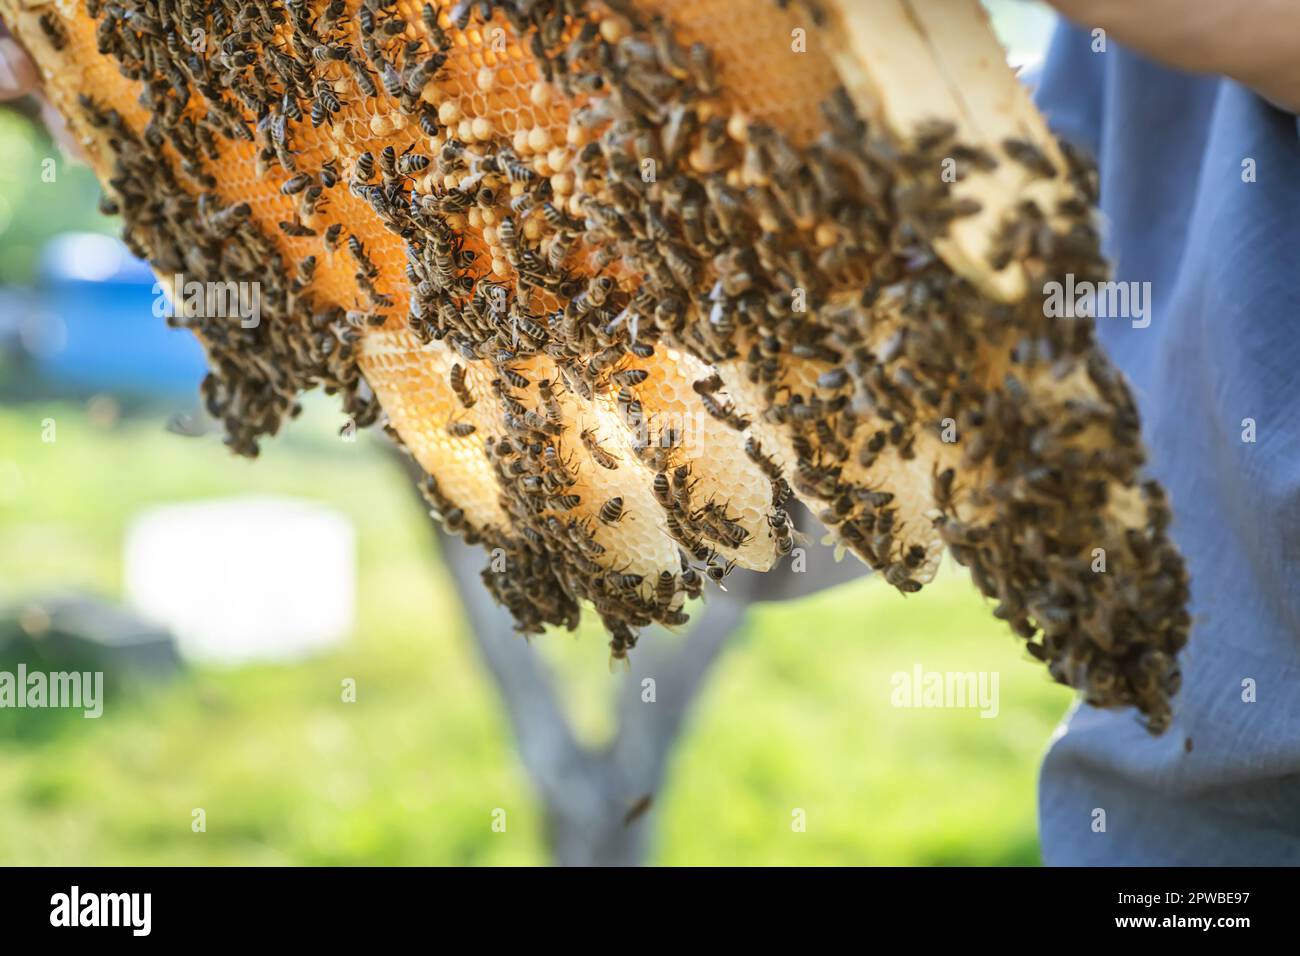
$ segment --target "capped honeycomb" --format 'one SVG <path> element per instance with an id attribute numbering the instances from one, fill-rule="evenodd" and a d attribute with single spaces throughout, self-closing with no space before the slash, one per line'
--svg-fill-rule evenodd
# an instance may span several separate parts
<path id="1" fill-rule="evenodd" d="M 1050 673 L 1100 705 L 1136 705 L 1155 733 L 1168 726 L 1188 624 L 1186 571 L 1166 535 L 1170 513 L 1159 486 L 1143 480 L 1137 415 L 1126 385 L 1096 348 L 1090 319 L 1054 319 L 1043 304 L 1051 280 L 1106 278 L 1093 217 L 1097 177 L 1083 157 L 1054 140 L 1016 83 L 975 0 L 876 0 L 870 3 L 751 0 L 493 0 L 417 3 L 412 0 L 52 0 L 0 0 L 0 11 L 33 51 L 54 101 L 81 134 L 105 185 L 104 209 L 123 213 L 127 240 L 165 279 L 258 283 L 263 320 L 250 329 L 224 315 L 180 313 L 206 346 L 212 367 L 202 393 L 234 452 L 253 456 L 311 387 L 337 394 L 358 427 L 380 422 L 425 470 L 424 495 L 446 526 L 489 550 L 483 580 L 527 634 L 576 623 L 584 606 L 600 615 L 621 658 L 649 623 L 682 624 L 686 602 L 736 567 L 767 570 L 798 546 L 786 506 L 795 495 L 812 507 L 842 546 L 907 594 L 922 589 L 948 549 Z"/>

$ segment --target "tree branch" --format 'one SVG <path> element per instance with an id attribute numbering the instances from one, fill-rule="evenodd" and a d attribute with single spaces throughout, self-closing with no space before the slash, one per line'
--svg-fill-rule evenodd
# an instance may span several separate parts
<path id="1" fill-rule="evenodd" d="M 548 800 L 558 797 L 581 775 L 580 766 L 594 759 L 579 743 L 558 700 L 548 670 L 536 651 L 514 629 L 510 613 L 496 604 L 480 578 L 481 551 L 443 532 L 440 525 L 437 531 L 439 545 L 469 621 L 469 635 L 505 703 L 523 764 Z"/>
<path id="2" fill-rule="evenodd" d="M 809 573 L 794 573 L 789 562 L 766 574 L 738 571 L 727 578 L 727 590 L 711 592 L 684 636 L 676 637 L 657 627 L 647 632 L 630 659 L 630 672 L 617 704 L 617 730 L 610 747 L 599 753 L 579 743 L 558 699 L 548 668 L 533 647 L 515 632 L 509 612 L 497 605 L 481 581 L 482 552 L 445 533 L 439 524 L 435 534 L 468 620 L 469 634 L 505 705 L 522 763 L 542 796 L 554 859 L 561 864 L 633 864 L 642 860 L 649 831 L 645 825 L 628 826 L 624 816 L 640 799 L 661 790 L 668 763 L 694 703 L 730 639 L 744 620 L 749 603 L 800 597 L 862 575 L 866 569 L 856 561 L 833 563 L 829 549 L 813 544 L 805 549 Z M 415 487 L 423 473 L 409 457 L 401 456 Z M 654 702 L 643 700 L 644 680 L 654 679 Z M 796 523 L 810 528 L 816 522 L 800 508 Z"/>

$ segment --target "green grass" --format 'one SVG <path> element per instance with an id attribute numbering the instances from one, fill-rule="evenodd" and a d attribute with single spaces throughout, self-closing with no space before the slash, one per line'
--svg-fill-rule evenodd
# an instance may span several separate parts
<path id="1" fill-rule="evenodd" d="M 46 711 L 6 712 L 0 722 L 0 863 L 51 864 L 536 864 L 546 862 L 540 810 L 516 758 L 500 705 L 475 660 L 423 516 L 398 469 L 366 437 L 351 446 L 331 437 L 337 414 L 321 401 L 251 463 L 230 457 L 215 438 L 188 439 L 165 433 L 161 412 L 95 427 L 79 405 L 30 405 L 0 409 L 0 603 L 58 586 L 119 595 L 121 536 L 133 512 L 154 503 L 244 493 L 290 494 L 325 502 L 350 516 L 357 527 L 360 569 L 357 631 L 341 650 L 298 664 L 192 669 L 160 689 L 124 687 L 110 696 L 101 720 L 62 719 Z M 959 574 L 948 570 L 932 588 L 906 600 L 878 582 L 862 581 L 791 605 L 757 608 L 712 677 L 653 814 L 660 831 L 652 861 L 665 864 L 1036 864 L 1034 784 L 1038 758 L 1069 694 L 1048 682 Z M 614 688 L 600 634 L 586 625 L 575 635 L 557 633 L 534 643 L 552 662 L 580 732 L 594 742 L 610 732 L 604 705 Z M 968 710 L 904 710 L 891 707 L 891 674 L 919 663 L 927 670 L 999 671 L 1002 709 L 995 720 Z M 339 700 L 344 677 L 359 684 L 356 704 Z M 53 417 L 58 441 L 41 443 L 41 421 Z M 191 832 L 192 809 L 206 810 L 206 833 Z M 506 833 L 491 830 L 495 808 L 507 810 Z M 806 831 L 791 830 L 796 807 L 806 813 Z M 39 733 L 20 721 L 51 721 Z"/>
<path id="2" fill-rule="evenodd" d="M 53 237 L 71 229 L 117 234 L 121 227 L 116 221 L 100 214 L 97 209 L 100 190 L 94 175 L 86 165 L 68 161 L 40 124 L 13 110 L 0 108 L 0 155 L 5 159 L 0 165 L 0 240 L 4 254 L 0 258 L 0 285 L 25 285 L 36 279 L 42 246 Z"/>

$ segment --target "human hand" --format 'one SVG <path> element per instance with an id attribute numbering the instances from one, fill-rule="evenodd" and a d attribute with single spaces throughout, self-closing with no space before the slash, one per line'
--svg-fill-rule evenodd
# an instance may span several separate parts
<path id="1" fill-rule="evenodd" d="M 1186 71 L 1224 75 L 1249 86 L 1281 108 L 1300 114 L 1300 0 L 1047 0 L 1064 16 L 1085 27 L 1104 29 L 1110 37 L 1158 61 Z"/>
<path id="2" fill-rule="evenodd" d="M 37 84 L 37 76 L 35 68 L 20 45 L 0 26 L 0 102 L 14 99 L 35 91 Z"/>
<path id="3" fill-rule="evenodd" d="M 84 154 L 64 119 L 40 93 L 39 77 L 37 69 L 23 48 L 0 23 L 0 102 L 10 101 L 31 94 L 35 96 L 39 104 L 40 118 L 55 141 L 61 148 L 67 159 L 73 162 L 84 162 Z"/>

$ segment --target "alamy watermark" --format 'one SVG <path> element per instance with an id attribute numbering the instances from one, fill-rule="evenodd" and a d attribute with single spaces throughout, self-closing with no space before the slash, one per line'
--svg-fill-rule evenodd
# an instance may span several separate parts
<path id="1" fill-rule="evenodd" d="M 150 935 L 152 894 L 148 892 L 99 893 L 82 892 L 79 886 L 73 885 L 68 893 L 56 893 L 51 898 L 50 925 L 54 927 L 121 927 L 131 929 L 133 935 L 138 937 Z"/>
<path id="2" fill-rule="evenodd" d="M 66 709 L 82 709 L 84 718 L 99 718 L 103 712 L 103 672 L 54 672 L 28 671 L 27 665 L 20 663 L 16 672 L 0 671 L 0 708 L 33 709 L 51 708 Z"/>
<path id="3" fill-rule="evenodd" d="M 175 305 L 160 282 L 155 282 L 152 289 L 154 294 L 153 315 L 157 318 L 170 318 L 174 316 L 185 318 L 237 318 L 242 328 L 255 328 L 260 324 L 261 312 L 260 282 L 236 281 L 227 282 L 187 280 L 181 272 L 173 276 L 172 296 L 176 299 Z"/>
<path id="4" fill-rule="evenodd" d="M 911 672 L 899 671 L 893 674 L 890 681 L 892 687 L 891 706 L 902 708 L 965 709 L 978 709 L 982 718 L 995 718 L 999 712 L 999 672 L 924 671 L 918 662 Z"/>
<path id="5" fill-rule="evenodd" d="M 1068 273 L 1064 282 L 1052 281 L 1044 285 L 1043 315 L 1053 318 L 1070 318 L 1089 317 L 1097 319 L 1129 319 L 1134 328 L 1147 328 L 1151 322 L 1151 282 L 1117 281 L 1094 282 L 1089 280 L 1076 281 L 1074 274 Z"/>

